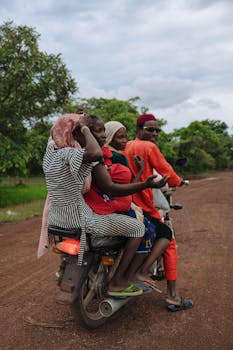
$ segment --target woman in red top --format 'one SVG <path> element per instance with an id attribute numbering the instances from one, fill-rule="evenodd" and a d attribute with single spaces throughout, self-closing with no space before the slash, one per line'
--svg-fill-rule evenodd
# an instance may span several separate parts
<path id="1" fill-rule="evenodd" d="M 168 230 L 162 234 L 158 232 L 155 238 L 155 226 L 146 219 L 143 220 L 143 216 L 141 211 L 141 221 L 143 221 L 146 226 L 146 237 L 143 238 L 147 244 L 141 243 L 139 252 L 146 252 L 151 254 L 144 256 L 140 268 L 141 271 L 135 275 L 138 266 L 134 257 L 128 272 L 128 276 L 130 280 L 140 280 L 145 281 L 150 284 L 151 287 L 157 288 L 155 284 L 152 280 L 147 281 L 150 274 L 149 270 L 154 262 L 164 251 L 168 246 L 172 237 L 171 232 Z M 110 197 L 100 190 L 95 181 L 95 175 L 94 175 L 90 191 L 86 193 L 84 197 L 87 204 L 98 214 L 122 213 L 123 211 L 127 215 L 134 217 L 136 217 L 135 212 L 131 207 L 132 200 L 132 196 L 122 197 Z M 132 176 L 131 170 L 127 166 L 123 165 L 127 163 L 125 156 L 120 154 L 111 146 L 111 150 L 107 147 L 102 147 L 105 161 L 105 165 L 114 183 L 126 184 L 131 182 Z M 102 120 L 94 120 L 93 125 L 90 129 L 100 145 L 102 144 L 101 135 L 106 132 Z M 106 124 L 106 130 L 110 126 L 115 125 L 115 122 L 110 122 Z M 153 236 L 153 248 L 150 242 L 150 235 Z M 116 125 L 122 129 L 121 125 Z M 137 159 L 137 163 L 141 160 Z M 117 160 L 117 164 L 113 162 Z M 143 172 L 139 171 L 139 175 Z M 115 136 L 118 136 L 117 131 Z M 136 269 L 133 268 L 135 264 Z"/>

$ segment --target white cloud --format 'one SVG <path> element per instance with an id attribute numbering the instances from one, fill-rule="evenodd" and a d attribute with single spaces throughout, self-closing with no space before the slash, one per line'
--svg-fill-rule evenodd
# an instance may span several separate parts
<path id="1" fill-rule="evenodd" d="M 116 97 L 124 100 L 139 95 L 141 104 L 146 106 L 157 115 L 167 120 L 169 130 L 189 124 L 193 120 L 209 118 L 224 120 L 232 129 L 233 93 L 233 21 L 232 16 L 233 2 L 225 0 L 147 0 L 143 1 L 135 0 L 94 0 L 90 1 L 74 0 L 67 1 L 63 0 L 17 0 L 7 1 L 1 0 L 0 21 L 13 20 L 15 24 L 31 25 L 41 34 L 40 48 L 49 53 L 62 54 L 63 60 L 78 83 L 81 97 Z"/>

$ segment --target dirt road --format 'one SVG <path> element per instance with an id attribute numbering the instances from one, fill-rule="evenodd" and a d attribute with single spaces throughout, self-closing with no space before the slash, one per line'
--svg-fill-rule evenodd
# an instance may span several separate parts
<path id="1" fill-rule="evenodd" d="M 87 331 L 75 323 L 68 307 L 56 304 L 54 297 L 56 293 L 55 274 L 59 261 L 55 254 L 50 253 L 38 260 L 36 254 L 40 228 L 40 217 L 18 223 L 0 224 L 0 350 L 38 349 L 43 350 L 52 349 L 61 350 L 101 348 L 111 350 L 124 349 L 191 350 L 233 350 L 233 305 L 230 292 L 233 288 L 233 241 L 232 237 L 233 217 L 233 171 L 210 175 L 207 179 L 192 181 L 188 188 L 180 188 L 175 192 L 174 201 L 182 203 L 185 209 L 173 214 L 176 230 L 179 255 L 179 277 L 178 288 L 181 295 L 193 298 L 195 305 L 193 309 L 175 313 L 167 312 L 163 295 L 153 293 L 133 299 L 131 303 L 126 304 L 124 308 L 102 328 L 92 331 Z M 165 281 L 158 283 L 165 294 L 166 288 Z"/>

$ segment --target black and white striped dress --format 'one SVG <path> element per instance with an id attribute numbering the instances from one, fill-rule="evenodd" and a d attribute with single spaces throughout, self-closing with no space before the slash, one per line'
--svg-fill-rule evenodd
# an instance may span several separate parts
<path id="1" fill-rule="evenodd" d="M 81 227 L 83 232 L 94 237 L 113 236 L 136 237 L 142 237 L 145 232 L 144 224 L 133 218 L 119 214 L 115 214 L 99 215 L 93 212 L 91 208 L 85 203 L 82 193 L 83 184 L 85 179 L 91 172 L 93 164 L 87 163 L 82 163 L 83 157 L 85 151 L 84 147 L 79 149 L 67 147 L 59 149 L 54 149 L 54 142 L 51 138 L 48 143 L 43 162 L 43 168 L 45 175 L 47 188 L 51 203 L 49 211 L 49 224 L 65 228 L 72 228 Z M 84 250 L 85 245 L 81 240 L 81 249 Z M 83 256 L 83 251 L 80 251 L 80 256 Z"/>

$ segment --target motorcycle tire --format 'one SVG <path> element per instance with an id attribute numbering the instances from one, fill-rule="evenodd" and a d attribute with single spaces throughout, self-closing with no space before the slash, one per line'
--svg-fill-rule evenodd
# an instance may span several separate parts
<path id="1" fill-rule="evenodd" d="M 90 288 L 92 281 L 91 281 L 93 274 L 92 269 L 80 285 L 78 291 L 76 300 L 73 303 L 71 307 L 73 313 L 76 320 L 82 324 L 85 328 L 90 329 L 94 329 L 99 327 L 103 325 L 108 319 L 102 315 L 99 309 L 99 305 L 101 301 L 101 299 L 95 289 Z M 102 285 L 106 285 L 106 276 L 101 276 L 102 281 Z M 99 271 L 100 264 L 97 269 Z"/>

